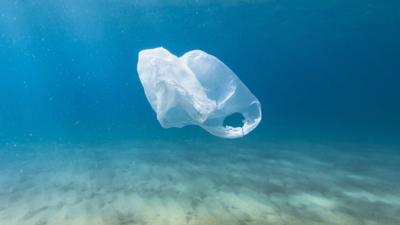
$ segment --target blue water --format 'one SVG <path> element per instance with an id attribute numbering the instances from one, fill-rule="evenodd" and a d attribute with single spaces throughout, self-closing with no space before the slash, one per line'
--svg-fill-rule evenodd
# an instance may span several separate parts
<path id="1" fill-rule="evenodd" d="M 294 224 L 400 224 L 400 177 L 397 173 L 400 163 L 400 2 L 393 0 L 264 1 L 236 0 L 202 1 L 56 0 L 19 1 L 3 0 L 0 4 L 0 164 L 0 224 Z M 145 96 L 136 71 L 139 50 L 162 46 L 179 56 L 190 50 L 200 49 L 216 56 L 232 69 L 262 103 L 263 121 L 250 135 L 238 140 L 221 140 L 196 127 L 162 129 Z M 41 196 L 33 201 L 28 200 L 30 195 Z"/>

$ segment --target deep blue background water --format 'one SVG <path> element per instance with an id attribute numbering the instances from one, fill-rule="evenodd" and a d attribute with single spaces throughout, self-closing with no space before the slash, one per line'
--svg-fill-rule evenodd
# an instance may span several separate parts
<path id="1" fill-rule="evenodd" d="M 52 1 L 20 1 L 2 0 L 0 4 L 0 141 L 69 140 L 131 140 L 143 138 L 175 137 L 179 138 L 202 137 L 212 137 L 197 127 L 163 130 L 159 125 L 147 101 L 136 73 L 137 53 L 142 49 L 162 46 L 179 55 L 193 49 L 201 49 L 218 57 L 230 67 L 259 99 L 263 107 L 263 122 L 250 136 L 265 138 L 320 138 L 344 140 L 398 142 L 400 135 L 400 3 L 395 0 L 344 0 L 312 1 L 308 0 L 239 2 L 229 1 L 187 3 L 183 1 L 164 1 L 156 2 L 92 0 Z"/>

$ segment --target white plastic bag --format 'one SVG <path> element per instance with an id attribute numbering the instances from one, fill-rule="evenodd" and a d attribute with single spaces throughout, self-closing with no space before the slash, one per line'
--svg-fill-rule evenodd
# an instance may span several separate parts
<path id="1" fill-rule="evenodd" d="M 225 138 L 235 138 L 242 137 L 252 131 L 261 122 L 261 106 L 259 101 L 230 69 L 225 64 L 215 57 L 199 50 L 190 51 L 179 58 L 163 48 L 140 50 L 137 70 L 147 98 L 153 109 L 157 113 L 157 118 L 163 128 L 177 127 L 183 127 L 187 125 L 197 125 L 214 135 Z M 239 113 L 244 116 L 243 126 L 239 127 L 224 125 L 224 119 L 235 113 Z"/>

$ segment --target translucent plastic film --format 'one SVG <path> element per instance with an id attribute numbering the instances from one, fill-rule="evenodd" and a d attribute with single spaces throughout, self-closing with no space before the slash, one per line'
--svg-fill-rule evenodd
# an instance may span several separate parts
<path id="1" fill-rule="evenodd" d="M 147 98 L 151 106 L 156 113 L 161 126 L 165 128 L 176 127 L 180 128 L 189 125 L 196 125 L 201 127 L 210 133 L 216 136 L 226 138 L 235 138 L 242 137 L 250 132 L 257 127 L 261 120 L 261 106 L 258 100 L 233 72 L 225 64 L 215 57 L 200 50 L 196 50 L 190 51 L 179 58 L 163 48 L 140 50 L 137 70 Z M 230 123 L 231 118 L 238 118 L 238 123 L 234 121 Z"/>

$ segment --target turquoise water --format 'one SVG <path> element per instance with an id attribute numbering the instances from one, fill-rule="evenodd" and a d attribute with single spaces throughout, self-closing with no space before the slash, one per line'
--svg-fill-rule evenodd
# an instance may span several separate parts
<path id="1" fill-rule="evenodd" d="M 16 1 L 0 1 L 0 224 L 15 225 L 72 224 L 76 225 L 183 224 L 291 224 L 369 224 L 400 225 L 400 118 L 400 77 L 400 6 L 398 1 L 311 1 L 307 0 L 275 1 L 222 0 L 218 1 L 132 1 L 126 0 Z M 200 49 L 216 56 L 231 68 L 261 102 L 263 113 L 261 124 L 246 137 L 235 140 L 219 139 L 194 126 L 168 129 L 161 128 L 145 96 L 136 71 L 139 50 L 163 46 L 178 56 L 194 49 Z"/>

